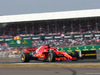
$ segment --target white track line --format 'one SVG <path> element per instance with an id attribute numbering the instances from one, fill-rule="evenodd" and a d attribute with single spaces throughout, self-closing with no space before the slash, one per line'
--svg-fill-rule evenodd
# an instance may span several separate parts
<path id="1" fill-rule="evenodd" d="M 100 73 L 84 73 L 87 75 L 100 75 Z"/>
<path id="2" fill-rule="evenodd" d="M 45 63 L 12 63 L 15 64 L 47 64 Z"/>

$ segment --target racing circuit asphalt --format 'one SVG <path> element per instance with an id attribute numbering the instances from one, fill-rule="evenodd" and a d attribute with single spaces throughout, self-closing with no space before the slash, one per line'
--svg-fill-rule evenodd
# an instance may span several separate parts
<path id="1" fill-rule="evenodd" d="M 71 68 L 57 67 L 26 67 L 28 68 L 23 67 L 19 67 L 13 68 L 15 67 L 11 67 L 9 68 L 0 68 L 0 75 L 100 75 L 100 68 Z"/>
<path id="2" fill-rule="evenodd" d="M 0 75 L 100 75 L 100 68 L 95 68 L 97 67 L 92 68 L 88 68 L 82 67 L 84 68 L 78 67 L 0 67 Z M 71 61 L 62 61 L 50 62 L 46 62 L 35 60 L 30 61 L 29 64 L 34 63 L 32 64 L 37 63 L 41 63 L 39 64 L 44 63 L 84 63 L 82 62 L 87 63 L 100 63 L 100 60 L 94 59 L 90 60 L 85 60 Z M 21 63 L 20 58 L 0 58 L 0 64 L 20 64 L 20 63 L 22 64 L 24 63 Z"/>
<path id="3" fill-rule="evenodd" d="M 41 60 L 32 60 L 28 63 L 100 63 L 100 59 L 86 59 L 82 60 L 74 61 L 69 60 L 68 62 L 68 60 L 64 61 L 60 61 L 50 62 L 44 62 Z M 0 58 L 0 64 L 15 64 L 13 63 L 17 64 L 15 63 L 19 64 L 17 63 L 22 63 L 20 59 L 21 58 Z"/>

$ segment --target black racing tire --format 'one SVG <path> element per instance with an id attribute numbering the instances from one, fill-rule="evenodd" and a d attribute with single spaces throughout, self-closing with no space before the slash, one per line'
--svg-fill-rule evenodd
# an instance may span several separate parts
<path id="1" fill-rule="evenodd" d="M 46 57 L 43 61 L 43 62 L 47 62 L 47 58 Z"/>
<path id="2" fill-rule="evenodd" d="M 73 57 L 77 57 L 75 58 L 79 59 L 79 53 L 77 51 L 73 51 L 69 54 Z"/>
<path id="3" fill-rule="evenodd" d="M 48 52 L 48 56 L 47 60 L 50 62 L 54 62 L 55 61 L 56 53 L 54 52 L 50 52 L 49 54 Z"/>
<path id="4" fill-rule="evenodd" d="M 22 53 L 21 56 L 21 62 L 25 63 L 23 62 L 29 62 L 31 58 L 30 54 L 28 53 Z"/>

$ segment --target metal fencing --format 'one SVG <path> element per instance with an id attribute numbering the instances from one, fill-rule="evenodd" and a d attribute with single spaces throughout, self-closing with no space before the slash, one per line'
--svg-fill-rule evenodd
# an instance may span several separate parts
<path id="1" fill-rule="evenodd" d="M 17 51 L 1 51 L 0 54 L 0 58 L 19 58 L 22 52 L 18 53 L 15 52 Z"/>

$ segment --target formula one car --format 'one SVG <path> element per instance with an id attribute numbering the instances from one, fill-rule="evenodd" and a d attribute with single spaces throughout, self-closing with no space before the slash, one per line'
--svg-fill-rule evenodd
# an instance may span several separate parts
<path id="1" fill-rule="evenodd" d="M 64 51 L 59 51 L 59 49 L 55 48 L 51 48 L 48 46 L 41 46 L 38 48 L 26 49 L 25 48 L 24 53 L 21 54 L 21 61 L 24 62 L 29 62 L 31 60 L 40 60 L 40 59 L 44 61 L 50 61 L 48 62 L 56 61 L 69 60 L 74 60 L 74 61 L 79 59 L 79 55 L 78 52 L 74 51 L 73 51 L 69 54 Z"/>

